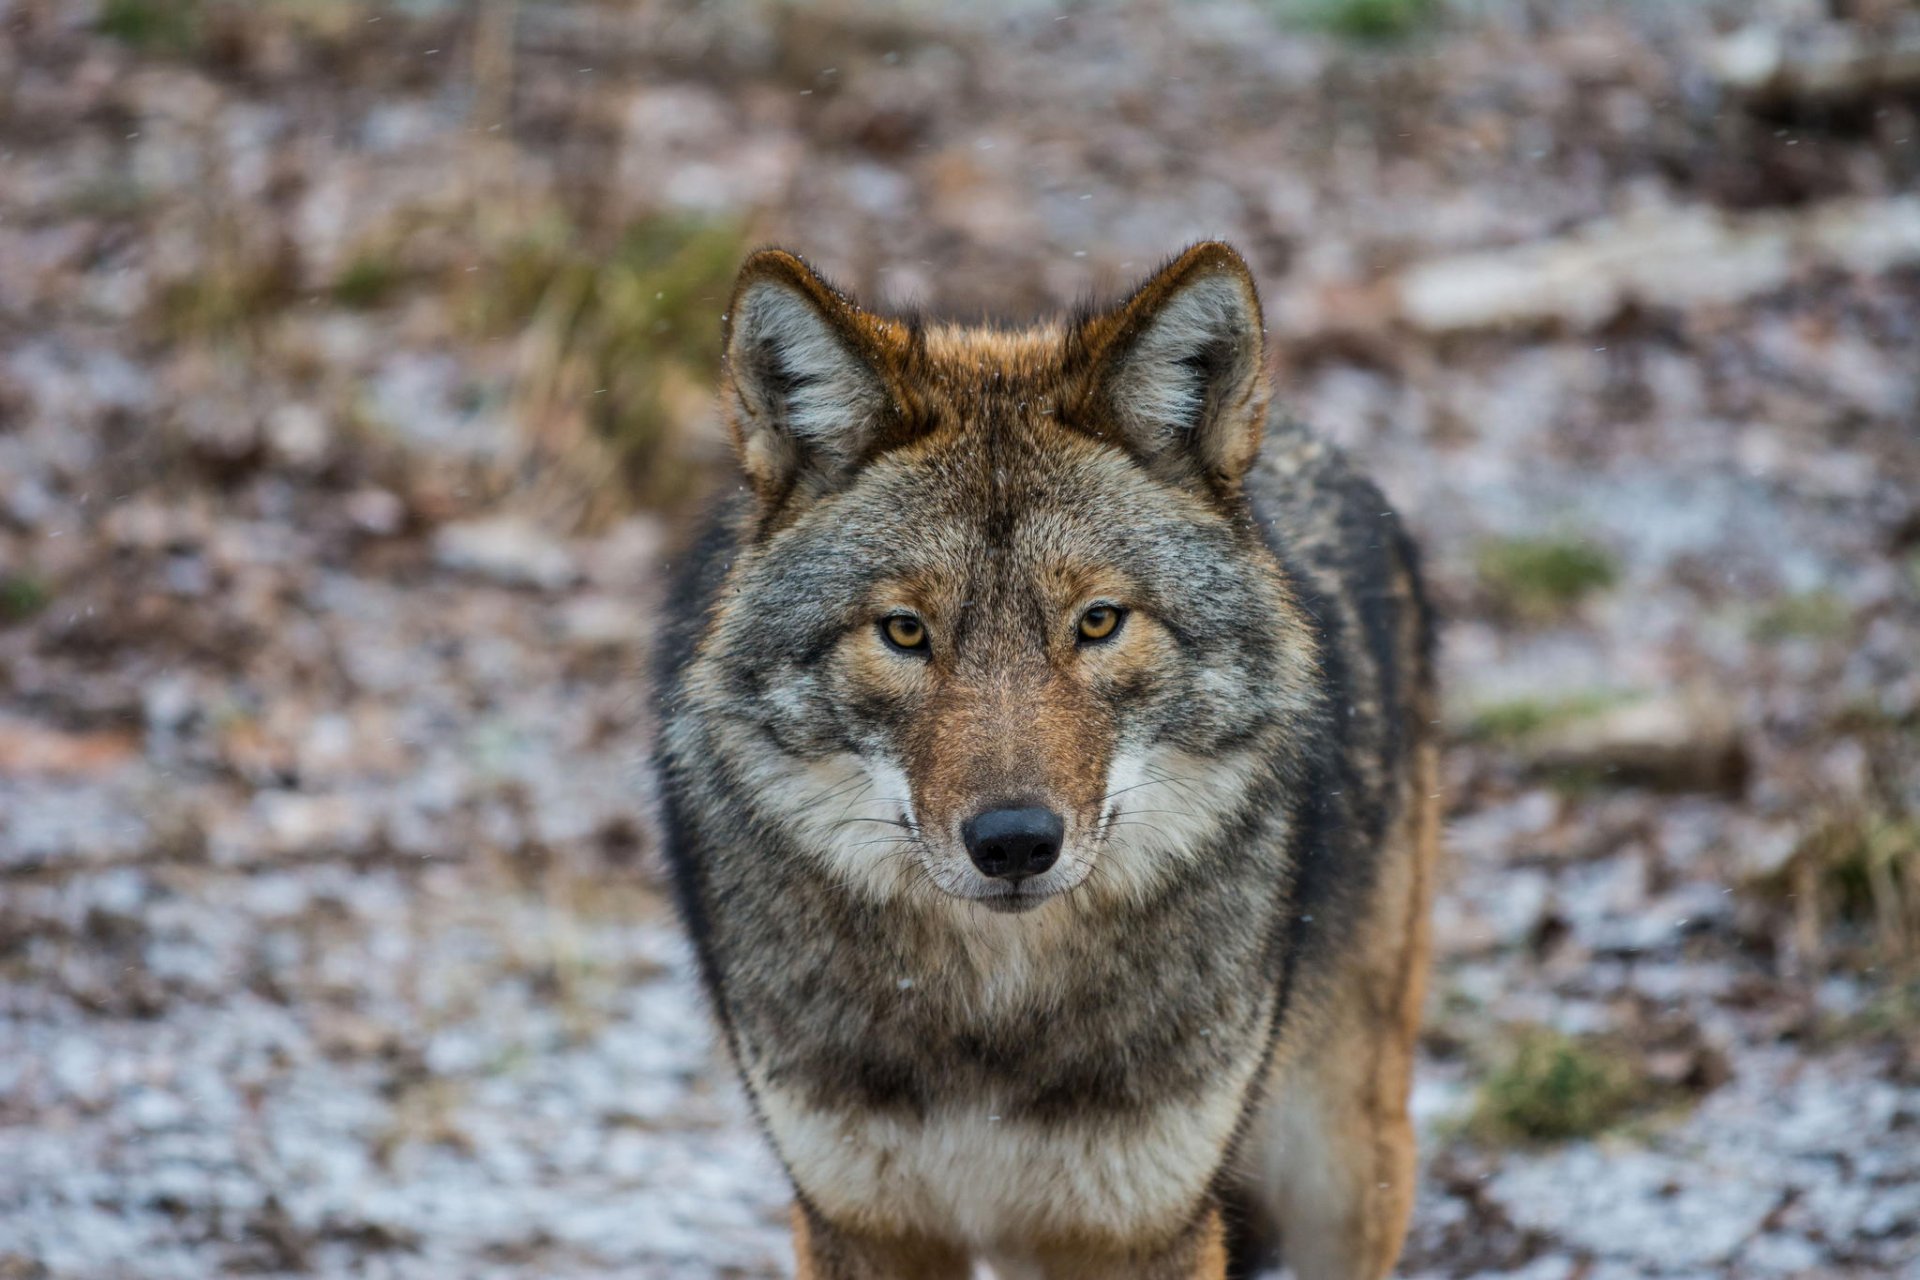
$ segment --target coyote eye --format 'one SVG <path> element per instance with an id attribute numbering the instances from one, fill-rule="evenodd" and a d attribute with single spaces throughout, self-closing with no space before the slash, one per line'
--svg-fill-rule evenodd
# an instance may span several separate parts
<path id="1" fill-rule="evenodd" d="M 908 614 L 895 614 L 881 620 L 879 627 L 882 637 L 890 647 L 903 652 L 924 653 L 929 647 L 926 627 L 919 618 Z"/>
<path id="2" fill-rule="evenodd" d="M 1080 643 L 1100 643 L 1111 639 L 1118 631 L 1124 619 L 1125 611 L 1117 606 L 1102 604 L 1089 607 L 1081 616 L 1078 626 Z"/>

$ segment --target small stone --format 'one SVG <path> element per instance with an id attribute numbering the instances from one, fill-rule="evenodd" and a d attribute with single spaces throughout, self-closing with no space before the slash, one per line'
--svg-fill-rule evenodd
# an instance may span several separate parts
<path id="1" fill-rule="evenodd" d="M 1553 772 L 1605 775 L 1614 781 L 1672 790 L 1739 791 L 1747 771 L 1747 756 L 1725 700 L 1708 693 L 1700 692 L 1628 704 L 1540 735 L 1525 748 L 1532 765 Z"/>
<path id="2" fill-rule="evenodd" d="M 1657 210 L 1585 226 L 1568 236 L 1511 247 L 1437 258 L 1410 267 L 1395 284 L 1399 312 L 1415 327 L 1432 333 L 1555 323 L 1587 330 L 1602 325 L 1632 306 L 1677 308 L 1738 302 L 1780 288 L 1805 266 L 1837 266 L 1865 273 L 1880 272 L 1920 260 L 1920 198 L 1902 197 L 1875 201 L 1837 201 L 1805 211 L 1729 215 L 1699 206 Z"/>
<path id="3" fill-rule="evenodd" d="M 132 734 L 110 730 L 70 733 L 22 719 L 0 717 L 0 774 L 79 776 L 100 775 L 130 762 L 138 753 L 138 739 Z"/>
<path id="4" fill-rule="evenodd" d="M 615 596 L 595 594 L 578 597 L 568 602 L 561 611 L 561 623 L 567 639 L 573 646 L 586 651 L 618 650 L 632 647 L 644 640 L 651 630 L 645 615 L 635 602 Z"/>
<path id="5" fill-rule="evenodd" d="M 319 467 L 326 459 L 331 442 L 331 433 L 325 416 L 314 406 L 300 403 L 291 403 L 278 407 L 269 414 L 266 423 L 266 438 L 275 458 L 296 469 L 309 470 Z"/>
<path id="6" fill-rule="evenodd" d="M 448 524 L 438 530 L 433 544 L 436 561 L 444 567 L 469 573 L 506 585 L 551 590 L 561 589 L 577 579 L 579 570 L 568 548 L 529 520 L 511 514 Z"/>
<path id="7" fill-rule="evenodd" d="M 390 536 L 400 531 L 406 520 L 406 506 L 398 496 L 384 489 L 368 488 L 359 490 L 348 496 L 345 503 L 346 512 L 355 527 L 366 533 L 376 536 Z"/>

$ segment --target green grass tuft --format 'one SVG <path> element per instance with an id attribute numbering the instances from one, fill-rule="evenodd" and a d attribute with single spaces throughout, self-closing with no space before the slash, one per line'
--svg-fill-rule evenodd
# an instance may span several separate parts
<path id="1" fill-rule="evenodd" d="M 262 321 L 287 306 L 295 291 L 289 265 L 281 261 L 249 263 L 219 262 L 197 274 L 168 283 L 157 292 L 152 317 L 157 333 L 168 340 L 244 337 Z"/>
<path id="2" fill-rule="evenodd" d="M 1832 591 L 1819 590 L 1781 597 L 1771 602 L 1754 617 L 1750 629 L 1755 638 L 1764 641 L 1776 641 L 1789 638 L 1830 639 L 1846 634 L 1852 626 L 1852 613 L 1843 599 Z"/>
<path id="3" fill-rule="evenodd" d="M 1406 38 L 1435 20 L 1441 7 L 1437 0 L 1282 0 L 1282 13 L 1291 20 L 1349 39 L 1379 42 Z"/>
<path id="4" fill-rule="evenodd" d="M 48 584 L 41 579 L 28 574 L 10 574 L 0 574 L 0 624 L 15 624 L 29 619 L 41 611 L 52 601 L 52 591 Z"/>
<path id="5" fill-rule="evenodd" d="M 1592 1136 L 1616 1124 L 1652 1100 L 1656 1090 L 1624 1055 L 1596 1039 L 1570 1037 L 1544 1027 L 1527 1027 L 1520 1030 L 1507 1057 L 1485 1078 L 1467 1131 L 1491 1141 L 1554 1142 Z"/>
<path id="6" fill-rule="evenodd" d="M 202 17 L 200 0 L 105 0 L 95 27 L 100 33 L 142 51 L 180 53 L 189 52 L 198 45 Z"/>
<path id="7" fill-rule="evenodd" d="M 392 258 L 370 253 L 353 258 L 333 280 L 330 291 L 333 300 L 343 306 L 359 310 L 374 310 L 387 303 L 405 282 L 405 274 Z"/>
<path id="8" fill-rule="evenodd" d="M 1632 695 L 1602 690 L 1593 690 L 1561 698 L 1522 697 L 1486 704 L 1471 710 L 1459 732 L 1465 740 L 1494 744 L 1510 744 L 1526 740 L 1546 731 L 1591 718 L 1632 701 Z"/>
<path id="9" fill-rule="evenodd" d="M 1494 540 L 1481 548 L 1477 566 L 1482 585 L 1502 610 L 1523 618 L 1546 619 L 1561 615 L 1588 597 L 1614 585 L 1620 576 L 1616 560 L 1604 548 L 1571 536 Z"/>

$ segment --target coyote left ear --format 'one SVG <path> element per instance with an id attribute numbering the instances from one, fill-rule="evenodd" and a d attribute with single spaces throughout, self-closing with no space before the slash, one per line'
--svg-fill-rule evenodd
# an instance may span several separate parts
<path id="1" fill-rule="evenodd" d="M 754 253 L 741 268 L 725 321 L 723 397 L 740 462 L 768 510 L 786 505 L 792 497 L 825 494 L 843 485 L 859 465 L 900 432 L 902 417 L 887 376 L 889 346 L 898 344 L 897 324 L 863 311 L 792 254 L 770 248 Z"/>
<path id="2" fill-rule="evenodd" d="M 1261 309 L 1252 275 L 1239 253 L 1223 242 L 1204 242 L 1190 248 L 1142 285 L 1118 308 L 1083 322 L 1072 337 L 1090 365 L 1075 418 L 1084 430 L 1118 444 L 1156 474 L 1179 483 L 1198 482 L 1220 497 L 1232 497 L 1257 454 L 1264 434 L 1268 394 Z"/>

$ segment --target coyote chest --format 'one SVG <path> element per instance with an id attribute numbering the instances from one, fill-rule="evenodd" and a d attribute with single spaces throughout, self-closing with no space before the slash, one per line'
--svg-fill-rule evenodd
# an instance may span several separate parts
<path id="1" fill-rule="evenodd" d="M 1210 958 L 1142 944 L 1179 926 L 1173 917 L 1147 915 L 1133 928 L 1107 930 L 1055 903 L 1034 916 L 975 920 L 958 941 L 934 947 L 935 967 L 861 991 L 859 966 L 824 971 L 827 982 L 805 989 L 737 984 L 732 1019 L 744 1073 L 774 1145 L 797 1183 L 822 1210 L 886 1233 L 962 1241 L 975 1250 L 1016 1254 L 1024 1242 L 1060 1236 L 1117 1243 L 1180 1228 L 1203 1202 L 1258 1073 L 1275 1004 L 1257 969 L 1258 934 L 1222 925 Z M 1238 968 L 1242 979 L 1208 1003 L 1204 1020 L 1191 1021 L 1190 993 L 1205 983 L 1208 962 Z M 851 1008 L 875 1011 L 843 1036 L 808 1047 L 793 1027 L 823 1025 Z M 1220 915 L 1230 900 L 1259 900 L 1253 888 L 1223 884 L 1211 906 Z M 898 1095 L 862 1092 L 856 1081 L 894 1082 Z M 850 952 L 862 944 L 857 932 L 839 944 Z"/>
<path id="2" fill-rule="evenodd" d="M 1119 1122 L 1039 1121 L 1003 1115 L 983 1103 L 940 1109 L 922 1118 L 818 1108 L 794 1091 L 761 1084 L 754 1091 L 780 1157 L 822 1211 L 885 1233 L 922 1235 L 961 1241 L 981 1252 L 1010 1249 L 1051 1234 L 1123 1242 L 1146 1231 L 1171 1231 L 1189 1219 L 1204 1196 L 1241 1109 L 1248 1073 L 1236 1073 L 1199 1098 L 1154 1107 Z"/>

